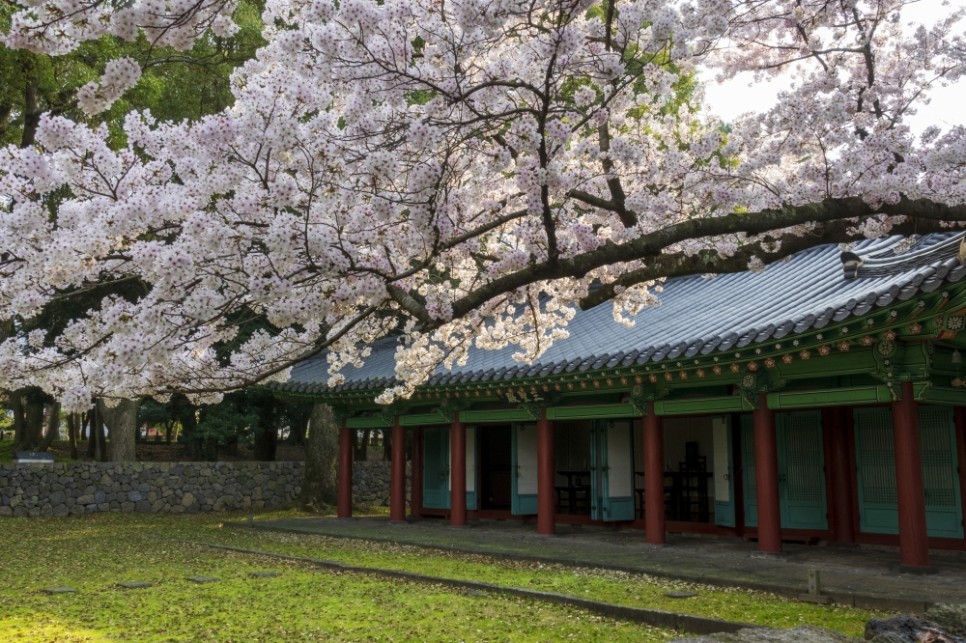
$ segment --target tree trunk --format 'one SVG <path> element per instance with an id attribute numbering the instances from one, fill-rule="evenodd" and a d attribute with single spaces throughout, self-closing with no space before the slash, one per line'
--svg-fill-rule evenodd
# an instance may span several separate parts
<path id="1" fill-rule="evenodd" d="M 391 461 L 391 431 L 386 429 L 381 430 L 383 445 L 383 461 Z"/>
<path id="2" fill-rule="evenodd" d="M 286 411 L 289 417 L 290 431 L 287 443 L 293 445 L 304 446 L 307 431 L 312 409 L 311 404 L 291 402 L 286 404 Z"/>
<path id="3" fill-rule="evenodd" d="M 305 447 L 306 456 L 305 469 L 305 477 L 300 498 L 300 505 L 306 509 L 320 511 L 337 503 L 337 479 L 338 442 L 340 426 L 330 406 L 323 404 L 316 404 L 313 408 L 309 423 L 308 435 Z"/>
<path id="4" fill-rule="evenodd" d="M 88 459 L 95 459 L 97 452 L 97 440 L 95 427 L 97 427 L 99 423 L 98 413 L 95 405 L 86 415 L 85 422 L 85 431 L 87 439 L 87 444 L 86 455 Z"/>
<path id="5" fill-rule="evenodd" d="M 25 397 L 24 414 L 24 428 L 22 434 L 22 439 L 18 444 L 17 448 L 30 450 L 37 449 L 40 445 L 43 437 L 44 415 L 44 402 L 36 396 L 28 393 Z"/>
<path id="6" fill-rule="evenodd" d="M 258 409 L 258 426 L 254 435 L 253 458 L 260 461 L 275 461 L 278 440 L 277 420 L 281 406 L 273 399 L 262 399 Z"/>
<path id="7" fill-rule="evenodd" d="M 197 428 L 197 424 L 196 407 L 189 402 L 184 396 L 177 395 L 172 398 L 172 412 L 181 424 L 182 434 L 185 440 L 185 450 L 193 457 L 198 459 L 200 455 L 199 441 L 193 438 Z"/>
<path id="8" fill-rule="evenodd" d="M 110 459 L 114 462 L 128 462 L 135 461 L 136 457 L 135 438 L 137 430 L 137 411 L 139 404 L 138 400 L 125 399 L 121 400 L 113 407 L 107 405 L 103 399 L 98 399 L 97 404 L 99 414 L 109 430 L 110 438 Z"/>
<path id="9" fill-rule="evenodd" d="M 70 413 L 67 417 L 68 437 L 70 449 L 70 456 L 72 460 L 78 459 L 78 451 L 77 447 L 78 431 L 80 423 L 80 415 L 76 413 Z"/>
<path id="10" fill-rule="evenodd" d="M 20 146 L 24 148 L 29 147 L 34 144 L 40 119 L 43 112 L 38 103 L 38 75 L 34 59 L 35 54 L 29 52 L 20 52 L 24 77 L 24 90 L 23 127 Z"/>
<path id="11" fill-rule="evenodd" d="M 105 427 L 99 411 L 94 418 L 96 423 L 92 428 L 93 434 L 92 438 L 95 444 L 97 461 L 104 462 L 108 461 Z"/>
<path id="12" fill-rule="evenodd" d="M 46 432 L 40 444 L 39 450 L 44 451 L 49 448 L 54 440 L 60 440 L 60 412 L 61 406 L 59 402 L 54 402 L 48 405 L 47 427 Z"/>
<path id="13" fill-rule="evenodd" d="M 368 458 L 368 446 L 373 432 L 369 429 L 354 432 L 353 438 L 354 446 L 354 452 L 353 457 L 354 461 L 366 461 Z"/>
<path id="14" fill-rule="evenodd" d="M 10 403 L 13 414 L 14 448 L 17 449 L 20 445 L 26 441 L 26 426 L 25 411 L 22 397 L 19 391 L 14 391 L 10 393 Z"/>

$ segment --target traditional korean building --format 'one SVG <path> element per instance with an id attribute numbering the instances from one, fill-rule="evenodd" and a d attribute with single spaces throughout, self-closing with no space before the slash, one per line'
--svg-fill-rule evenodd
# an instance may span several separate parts
<path id="1" fill-rule="evenodd" d="M 658 305 L 643 310 L 630 328 L 613 322 L 610 304 L 579 312 L 569 326 L 571 338 L 556 343 L 532 365 L 514 362 L 511 349 L 493 352 L 473 351 L 467 365 L 437 372 L 410 400 L 382 408 L 371 400 L 393 380 L 394 337 L 377 343 L 363 369 L 348 368 L 344 385 L 327 389 L 326 361 L 320 357 L 299 365 L 278 393 L 329 402 L 341 419 L 339 516 L 351 516 L 351 432 L 368 428 L 389 429 L 392 439 L 391 521 L 407 520 L 406 454 L 412 457 L 409 511 L 415 517 L 440 516 L 458 526 L 472 517 L 532 519 L 538 532 L 553 535 L 557 523 L 614 523 L 643 530 L 648 543 L 664 543 L 667 532 L 700 532 L 755 539 L 761 552 L 781 552 L 783 541 L 898 544 L 903 567 L 928 567 L 930 548 L 966 549 L 963 521 L 966 478 L 958 467 L 966 457 L 966 380 L 962 354 L 966 347 L 966 237 L 958 233 L 911 240 L 896 237 L 866 242 L 845 254 L 836 246 L 815 247 L 759 272 L 678 278 L 666 283 Z"/>

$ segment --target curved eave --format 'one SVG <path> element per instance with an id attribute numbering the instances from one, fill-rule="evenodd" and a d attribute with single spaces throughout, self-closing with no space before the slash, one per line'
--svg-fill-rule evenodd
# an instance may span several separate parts
<path id="1" fill-rule="evenodd" d="M 609 355 L 568 363 L 553 363 L 507 369 L 463 373 L 458 377 L 434 376 L 427 384 L 417 387 L 413 401 L 458 398 L 490 398 L 508 390 L 527 391 L 592 391 L 624 390 L 633 385 L 672 387 L 732 383 L 749 371 L 765 371 L 781 362 L 785 367 L 798 360 L 824 356 L 868 347 L 880 341 L 900 337 L 930 338 L 939 334 L 947 314 L 966 308 L 966 289 L 946 290 L 920 288 L 910 296 L 892 299 L 889 304 L 861 306 L 857 303 L 833 312 L 814 316 L 804 328 L 787 333 L 787 324 L 776 324 L 769 328 L 748 330 L 732 341 L 721 342 L 713 350 L 702 352 L 691 345 Z M 398 383 L 390 379 L 365 379 L 332 389 L 318 383 L 293 382 L 273 385 L 272 389 L 281 395 L 352 405 L 372 405 L 374 397 Z"/>

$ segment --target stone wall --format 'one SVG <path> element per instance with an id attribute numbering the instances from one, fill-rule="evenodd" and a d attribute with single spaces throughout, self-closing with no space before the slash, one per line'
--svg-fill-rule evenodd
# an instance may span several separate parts
<path id="1" fill-rule="evenodd" d="M 358 461 L 353 463 L 353 507 L 377 507 L 388 506 L 389 498 L 391 467 L 390 462 L 380 461 Z"/>
<path id="2" fill-rule="evenodd" d="M 167 513 L 200 512 L 277 507 L 289 504 L 297 496 L 304 474 L 304 464 L 296 462 L 194 462 L 179 463 L 129 462 L 125 463 L 57 463 L 45 465 L 7 465 L 0 467 L 0 515 L 33 516 L 62 516 L 105 511 Z"/>
<path id="3" fill-rule="evenodd" d="M 59 463 L 40 465 L 0 465 L 0 516 L 63 516 L 106 511 L 166 513 L 223 511 L 279 507 L 291 504 L 298 496 L 304 476 L 304 462 L 196 462 L 174 463 L 146 462 L 111 463 Z M 389 462 L 355 462 L 353 468 L 354 506 L 383 506 L 388 504 L 390 468 Z"/>

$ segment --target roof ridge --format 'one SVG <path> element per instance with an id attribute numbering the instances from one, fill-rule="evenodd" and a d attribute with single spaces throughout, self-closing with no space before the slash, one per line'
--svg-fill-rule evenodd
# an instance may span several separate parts
<path id="1" fill-rule="evenodd" d="M 966 242 L 966 231 L 951 233 L 939 233 L 922 237 L 904 248 L 909 239 L 901 237 L 893 237 L 888 246 L 876 249 L 865 255 L 850 251 L 843 252 L 840 256 L 843 266 L 845 280 L 860 278 L 884 276 L 898 274 L 929 267 L 936 267 L 952 259 L 957 259 L 962 247 Z"/>

